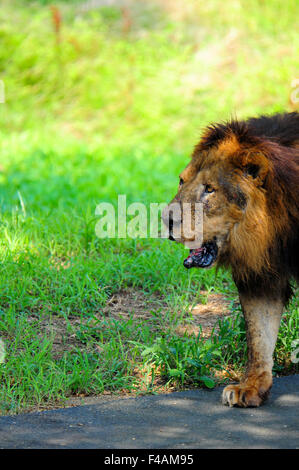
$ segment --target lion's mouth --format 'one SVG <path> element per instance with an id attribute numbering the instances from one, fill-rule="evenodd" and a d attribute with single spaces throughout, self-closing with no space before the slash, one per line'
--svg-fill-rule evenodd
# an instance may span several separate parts
<path id="1" fill-rule="evenodd" d="M 218 249 L 217 245 L 215 241 L 206 242 L 199 248 L 195 249 L 191 249 L 188 257 L 184 261 L 184 267 L 188 269 L 193 267 L 204 268 L 210 267 L 216 259 L 218 253 Z"/>

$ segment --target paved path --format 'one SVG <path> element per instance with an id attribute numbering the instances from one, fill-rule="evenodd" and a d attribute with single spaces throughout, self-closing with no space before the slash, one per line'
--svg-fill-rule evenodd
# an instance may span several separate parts
<path id="1" fill-rule="evenodd" d="M 90 405 L 12 416 L 0 417 L 0 448 L 62 448 L 147 449 L 234 448 L 299 448 L 299 375 L 275 379 L 270 400 L 260 409 L 243 409 L 223 407 L 220 403 L 221 388 L 212 391 L 198 390 L 154 396 L 109 400 Z"/>

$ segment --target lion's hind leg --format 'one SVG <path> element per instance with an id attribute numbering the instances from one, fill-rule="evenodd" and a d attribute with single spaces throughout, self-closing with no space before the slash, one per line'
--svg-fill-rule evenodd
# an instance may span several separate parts
<path id="1" fill-rule="evenodd" d="M 273 300 L 257 298 L 252 298 L 240 295 L 240 299 L 244 314 L 246 323 L 246 331 L 248 350 L 248 363 L 246 373 L 244 379 L 240 384 L 227 386 L 223 391 L 222 398 L 223 403 L 230 406 L 249 407 L 256 407 L 261 405 L 267 398 L 272 385 L 273 354 L 276 342 L 283 306 L 282 300 Z"/>

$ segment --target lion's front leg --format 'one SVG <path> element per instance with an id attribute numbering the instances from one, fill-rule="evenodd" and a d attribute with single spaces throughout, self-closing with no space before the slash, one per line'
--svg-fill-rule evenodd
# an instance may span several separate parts
<path id="1" fill-rule="evenodd" d="M 240 294 L 240 299 L 246 323 L 246 331 L 248 351 L 248 362 L 245 376 L 243 381 L 237 385 L 230 385 L 225 388 L 223 392 L 222 399 L 223 403 L 230 406 L 249 407 L 256 407 L 261 405 L 265 401 L 268 396 L 272 383 L 273 354 L 276 342 L 281 316 L 283 309 L 283 304 L 281 300 L 272 300 L 256 298 L 250 298 Z"/>

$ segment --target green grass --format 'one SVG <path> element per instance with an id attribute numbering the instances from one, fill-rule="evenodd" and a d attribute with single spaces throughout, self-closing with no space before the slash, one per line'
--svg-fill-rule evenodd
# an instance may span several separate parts
<path id="1" fill-rule="evenodd" d="M 128 202 L 168 202 L 175 193 L 179 174 L 207 122 L 238 116 L 295 109 L 289 99 L 292 81 L 298 72 L 297 2 L 289 1 L 287 8 L 278 0 L 267 1 L 190 2 L 184 14 L 181 2 L 170 2 L 168 11 L 151 2 L 134 2 L 129 10 L 131 25 L 126 28 L 122 12 L 118 7 L 103 8 L 80 14 L 80 2 L 56 2 L 62 13 L 61 35 L 59 42 L 54 32 L 49 2 L 3 1 L 0 13 L 0 79 L 5 83 L 5 103 L 0 104 L 1 169 L 0 178 L 0 335 L 6 345 L 6 360 L 0 367 L 0 411 L 8 413 L 62 403 L 69 396 L 129 391 L 136 393 L 157 392 L 168 383 L 174 387 L 211 386 L 219 381 L 217 374 L 226 369 L 243 369 L 246 349 L 242 316 L 224 319 L 209 344 L 200 336 L 177 335 L 176 327 L 192 321 L 188 307 L 197 301 L 206 302 L 198 290 L 216 290 L 235 300 L 236 290 L 228 272 L 185 270 L 182 265 L 185 249 L 163 240 L 99 240 L 95 234 L 95 208 L 102 200 L 116 204 L 118 194 L 126 194 Z M 283 321 L 275 355 L 275 373 L 291 373 L 299 370 L 290 362 L 291 344 L 298 330 L 298 300 L 294 299 Z M 144 318 L 136 316 L 133 307 L 126 318 L 120 320 L 107 313 L 107 303 L 120 289 L 140 292 L 149 305 Z"/>

